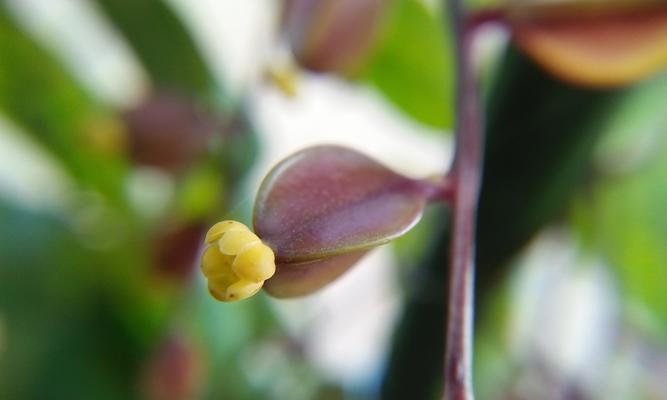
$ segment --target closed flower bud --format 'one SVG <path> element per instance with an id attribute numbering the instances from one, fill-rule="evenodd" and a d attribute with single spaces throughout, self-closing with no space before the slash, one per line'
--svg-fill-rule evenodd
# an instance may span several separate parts
<path id="1" fill-rule="evenodd" d="M 209 245 L 202 257 L 202 272 L 208 280 L 208 287 L 212 296 L 221 301 L 233 301 L 245 299 L 257 293 L 261 288 L 265 280 L 273 276 L 275 269 L 274 255 L 272 250 L 244 225 L 235 221 L 223 221 L 214 225 L 206 235 L 205 242 Z"/>
<path id="2" fill-rule="evenodd" d="M 144 366 L 141 383 L 142 394 L 141 398 L 148 400 L 182 400 L 202 397 L 200 391 L 203 375 L 201 355 L 195 345 L 186 337 L 179 335 L 173 335 L 166 338 L 156 349 Z"/>
<path id="3" fill-rule="evenodd" d="M 254 221 L 255 233 L 239 222 L 224 221 L 212 226 L 205 239 L 209 246 L 203 256 L 202 271 L 209 281 L 209 290 L 216 299 L 223 301 L 238 300 L 252 296 L 264 286 L 270 294 L 276 297 L 293 297 L 307 295 L 325 286 L 343 274 L 369 251 L 404 234 L 418 222 L 427 203 L 433 199 L 444 200 L 449 192 L 444 180 L 431 178 L 422 180 L 408 178 L 353 150 L 338 146 L 316 146 L 296 153 L 279 163 L 265 178 L 259 190 L 255 205 Z"/>
<path id="4" fill-rule="evenodd" d="M 255 232 L 276 253 L 276 274 L 266 282 L 266 291 L 277 297 L 291 297 L 309 294 L 332 282 L 344 273 L 369 251 L 404 234 L 418 222 L 427 203 L 439 189 L 435 180 L 417 180 L 400 175 L 370 158 L 353 150 L 338 146 L 317 146 L 300 151 L 281 162 L 269 173 L 260 187 L 255 206 L 254 222 Z"/>
<path id="5" fill-rule="evenodd" d="M 523 51 L 546 69 L 560 78 L 580 85 L 598 87 L 611 87 L 627 85 L 648 77 L 667 67 L 667 3 L 663 0 L 612 0 L 603 2 L 590 0 L 542 3 L 514 0 L 508 9 L 507 20 L 513 31 L 513 40 Z"/>
<path id="6" fill-rule="evenodd" d="M 133 109 L 126 113 L 124 117 L 126 125 L 128 145 L 131 159 L 137 164 L 165 169 L 169 171 L 176 172 L 188 167 L 206 152 L 209 140 L 218 127 L 219 123 L 213 116 L 200 109 L 193 100 L 179 95 L 162 93 L 153 95 Z"/>
<path id="7" fill-rule="evenodd" d="M 380 22 L 387 0 L 285 0 L 283 21 L 289 42 L 295 57 L 301 66 L 314 72 L 332 72 L 349 74 L 359 67 L 370 52 L 377 39 Z"/>

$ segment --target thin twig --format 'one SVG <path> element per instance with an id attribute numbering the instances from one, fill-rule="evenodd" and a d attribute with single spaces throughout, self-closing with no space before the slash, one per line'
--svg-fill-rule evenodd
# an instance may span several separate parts
<path id="1" fill-rule="evenodd" d="M 471 54 L 472 31 L 468 29 L 464 12 L 459 0 L 447 0 L 444 4 L 452 22 L 456 53 L 458 81 L 457 100 L 456 152 L 452 171 L 454 180 L 452 234 L 450 261 L 450 275 L 445 364 L 445 387 L 444 400 L 470 400 L 474 398 L 472 383 L 473 300 L 474 296 L 474 264 L 476 216 L 481 178 L 483 145 L 482 125 L 477 83 Z"/>

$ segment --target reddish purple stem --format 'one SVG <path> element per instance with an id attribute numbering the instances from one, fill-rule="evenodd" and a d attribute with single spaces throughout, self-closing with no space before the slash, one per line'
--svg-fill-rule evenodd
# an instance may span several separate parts
<path id="1" fill-rule="evenodd" d="M 453 25 L 458 77 L 457 100 L 456 152 L 452 171 L 453 185 L 452 209 L 453 213 L 450 264 L 450 278 L 446 340 L 444 400 L 472 400 L 474 397 L 472 385 L 472 361 L 475 243 L 476 217 L 482 170 L 483 136 L 478 90 L 471 52 L 472 36 L 459 0 L 448 0 L 445 4 Z"/>
<path id="2" fill-rule="evenodd" d="M 505 10 L 501 8 L 485 8 L 474 12 L 469 15 L 466 20 L 467 22 L 467 26 L 469 30 L 474 30 L 484 25 L 489 24 L 498 24 L 503 25 L 507 23 L 505 15 Z"/>

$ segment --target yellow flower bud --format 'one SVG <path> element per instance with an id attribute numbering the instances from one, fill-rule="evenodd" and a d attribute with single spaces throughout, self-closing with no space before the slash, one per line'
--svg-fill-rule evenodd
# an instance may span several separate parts
<path id="1" fill-rule="evenodd" d="M 210 228 L 206 235 L 205 242 L 206 244 L 210 244 L 220 239 L 223 234 L 228 231 L 233 230 L 248 230 L 248 228 L 243 224 L 239 222 L 230 220 L 222 221 L 217 223 Z"/>
<path id="2" fill-rule="evenodd" d="M 233 257 L 223 255 L 216 246 L 210 246 L 205 251 L 202 258 L 202 273 L 208 278 L 212 278 L 224 274 L 226 270 L 231 270 L 231 265 L 233 262 Z"/>
<path id="3" fill-rule="evenodd" d="M 212 296 L 218 300 L 226 302 L 240 300 L 250 297 L 257 293 L 263 285 L 265 280 L 270 278 L 275 272 L 275 259 L 273 251 L 269 247 L 262 243 L 260 239 L 244 225 L 235 221 L 223 221 L 216 224 L 208 231 L 205 241 L 209 245 L 202 257 L 202 272 L 208 280 L 208 288 Z"/>
<path id="4" fill-rule="evenodd" d="M 275 260 L 273 251 L 267 246 L 261 243 L 250 247 L 238 254 L 232 265 L 233 271 L 242 278 L 252 281 L 258 282 L 268 280 L 275 272 Z"/>
<path id="5" fill-rule="evenodd" d="M 247 230 L 232 230 L 225 233 L 218 242 L 220 252 L 227 255 L 234 255 L 239 254 L 244 247 L 255 243 L 259 243 L 260 239 L 253 233 L 246 229 Z"/>
<path id="6" fill-rule="evenodd" d="M 252 296 L 260 290 L 263 285 L 263 281 L 261 282 L 253 282 L 244 280 L 240 280 L 229 287 L 227 290 L 228 301 L 233 301 L 237 299 L 244 299 Z"/>

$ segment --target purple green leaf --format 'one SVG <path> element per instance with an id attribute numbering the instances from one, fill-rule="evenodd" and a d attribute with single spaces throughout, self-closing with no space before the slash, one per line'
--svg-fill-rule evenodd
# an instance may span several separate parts
<path id="1" fill-rule="evenodd" d="M 418 222 L 427 201 L 433 193 L 433 184 L 400 175 L 361 153 L 338 146 L 317 146 L 300 151 L 281 162 L 269 173 L 260 187 L 255 207 L 254 224 L 256 233 L 274 250 L 278 263 L 289 263 L 311 261 L 370 248 L 387 242 L 403 234 Z"/>
<path id="2" fill-rule="evenodd" d="M 366 251 L 358 251 L 350 253 L 318 260 L 299 263 L 285 264 L 278 264 L 276 267 L 276 274 L 270 279 L 266 281 L 264 287 L 267 292 L 273 296 L 279 298 L 285 298 L 303 296 L 319 290 L 342 275 L 366 254 Z"/>

